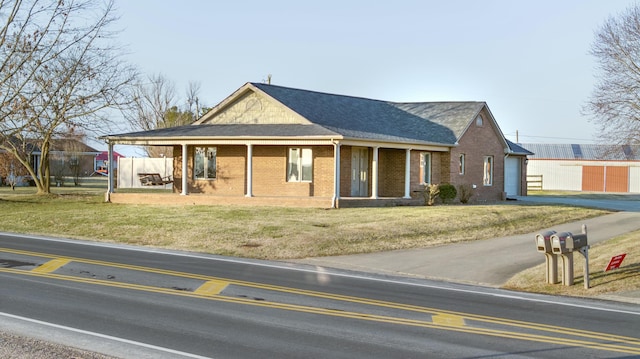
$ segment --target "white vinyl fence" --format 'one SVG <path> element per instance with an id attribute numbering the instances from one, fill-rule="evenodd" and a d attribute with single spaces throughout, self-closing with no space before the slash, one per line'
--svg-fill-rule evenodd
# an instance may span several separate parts
<path id="1" fill-rule="evenodd" d="M 118 161 L 118 169 L 117 180 L 118 188 L 157 188 L 171 189 L 174 184 L 168 184 L 160 186 L 143 186 L 140 181 L 138 173 L 157 173 L 164 178 L 168 177 L 173 181 L 173 158 L 125 158 L 121 157 Z"/>

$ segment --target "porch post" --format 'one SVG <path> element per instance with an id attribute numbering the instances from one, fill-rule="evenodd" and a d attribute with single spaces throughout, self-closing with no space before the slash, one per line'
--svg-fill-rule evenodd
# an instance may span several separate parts
<path id="1" fill-rule="evenodd" d="M 378 199 L 378 178 L 379 172 L 378 174 L 379 168 L 378 164 L 379 154 L 379 147 L 373 147 L 372 173 L 372 193 L 371 198 L 374 199 Z"/>
<path id="2" fill-rule="evenodd" d="M 341 144 L 334 142 L 334 194 L 332 200 L 332 208 L 337 208 L 338 204 L 338 201 L 340 197 L 340 154 Z"/>
<path id="3" fill-rule="evenodd" d="M 182 188 L 181 195 L 187 195 L 188 193 L 187 189 L 188 183 L 188 152 L 187 148 L 188 148 L 187 144 L 182 144 Z"/>
<path id="4" fill-rule="evenodd" d="M 108 173 L 108 193 L 114 193 L 115 184 L 114 183 L 114 176 L 113 155 L 113 144 L 110 140 L 108 143 L 108 169 L 107 167 Z"/>
<path id="5" fill-rule="evenodd" d="M 253 145 L 251 144 L 247 144 L 247 162 L 246 177 L 247 175 L 246 184 L 246 192 L 245 197 L 252 197 L 252 163 L 253 149 Z"/>
<path id="6" fill-rule="evenodd" d="M 410 191 L 410 173 L 411 169 L 410 160 L 410 149 L 406 149 L 405 170 L 405 192 L 404 197 L 405 199 L 409 199 L 411 198 Z"/>

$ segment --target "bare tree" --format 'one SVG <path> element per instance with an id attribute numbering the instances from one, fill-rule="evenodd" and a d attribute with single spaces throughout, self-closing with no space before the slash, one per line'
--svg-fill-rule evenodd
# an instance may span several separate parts
<path id="1" fill-rule="evenodd" d="M 125 115 L 133 129 L 146 131 L 189 124 L 194 121 L 199 107 L 198 94 L 201 86 L 197 83 L 190 82 L 186 92 L 186 108 L 179 107 L 174 84 L 160 73 L 149 77 L 146 83 L 137 84 L 133 105 Z M 169 147 L 153 146 L 148 146 L 143 149 L 149 157 L 172 157 L 173 149 Z"/>
<path id="2" fill-rule="evenodd" d="M 94 131 L 108 126 L 109 121 L 103 110 L 123 105 L 131 96 L 131 87 L 137 77 L 137 71 L 122 61 L 122 51 L 109 42 L 115 34 L 108 29 L 117 18 L 113 15 L 113 0 L 88 0 L 66 1 L 44 0 L 0 1 L 0 13 L 11 13 L 0 32 L 0 146 L 25 166 L 34 179 L 39 194 L 50 193 L 50 168 L 49 157 L 51 140 L 71 129 Z M 36 169 L 31 166 L 31 156 L 23 150 L 29 145 L 37 147 L 42 157 Z"/>
<path id="3" fill-rule="evenodd" d="M 584 108 L 584 112 L 592 116 L 592 121 L 600 126 L 600 139 L 613 144 L 640 144 L 640 7 L 636 3 L 616 17 L 610 17 L 597 32 L 590 53 L 597 59 L 599 70 L 597 77 L 598 81 L 589 100 Z"/>

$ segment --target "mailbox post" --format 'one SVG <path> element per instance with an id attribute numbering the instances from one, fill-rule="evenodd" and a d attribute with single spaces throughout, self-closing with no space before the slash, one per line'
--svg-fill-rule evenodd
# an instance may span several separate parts
<path id="1" fill-rule="evenodd" d="M 589 249 L 586 230 L 586 225 L 582 225 L 582 234 L 573 235 L 571 232 L 564 232 L 553 234 L 551 237 L 551 242 L 552 252 L 561 256 L 563 264 L 563 285 L 570 286 L 574 284 L 573 257 L 573 252 L 577 251 L 585 256 L 585 271 L 584 276 L 585 288 L 589 288 L 588 250 Z"/>
<path id="2" fill-rule="evenodd" d="M 557 232 L 552 230 L 538 234 L 537 234 L 535 239 L 538 252 L 544 253 L 545 257 L 546 271 L 546 282 L 550 284 L 554 284 L 559 283 L 558 279 L 557 262 L 557 255 L 552 252 L 551 241 L 551 236 Z"/>

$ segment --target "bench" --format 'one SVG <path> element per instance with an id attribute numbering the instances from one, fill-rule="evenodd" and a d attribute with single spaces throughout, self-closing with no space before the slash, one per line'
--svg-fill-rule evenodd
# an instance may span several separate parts
<path id="1" fill-rule="evenodd" d="M 170 184 L 174 181 L 169 178 L 171 177 L 161 177 L 159 173 L 138 173 L 139 179 L 143 186 L 156 186 Z"/>

